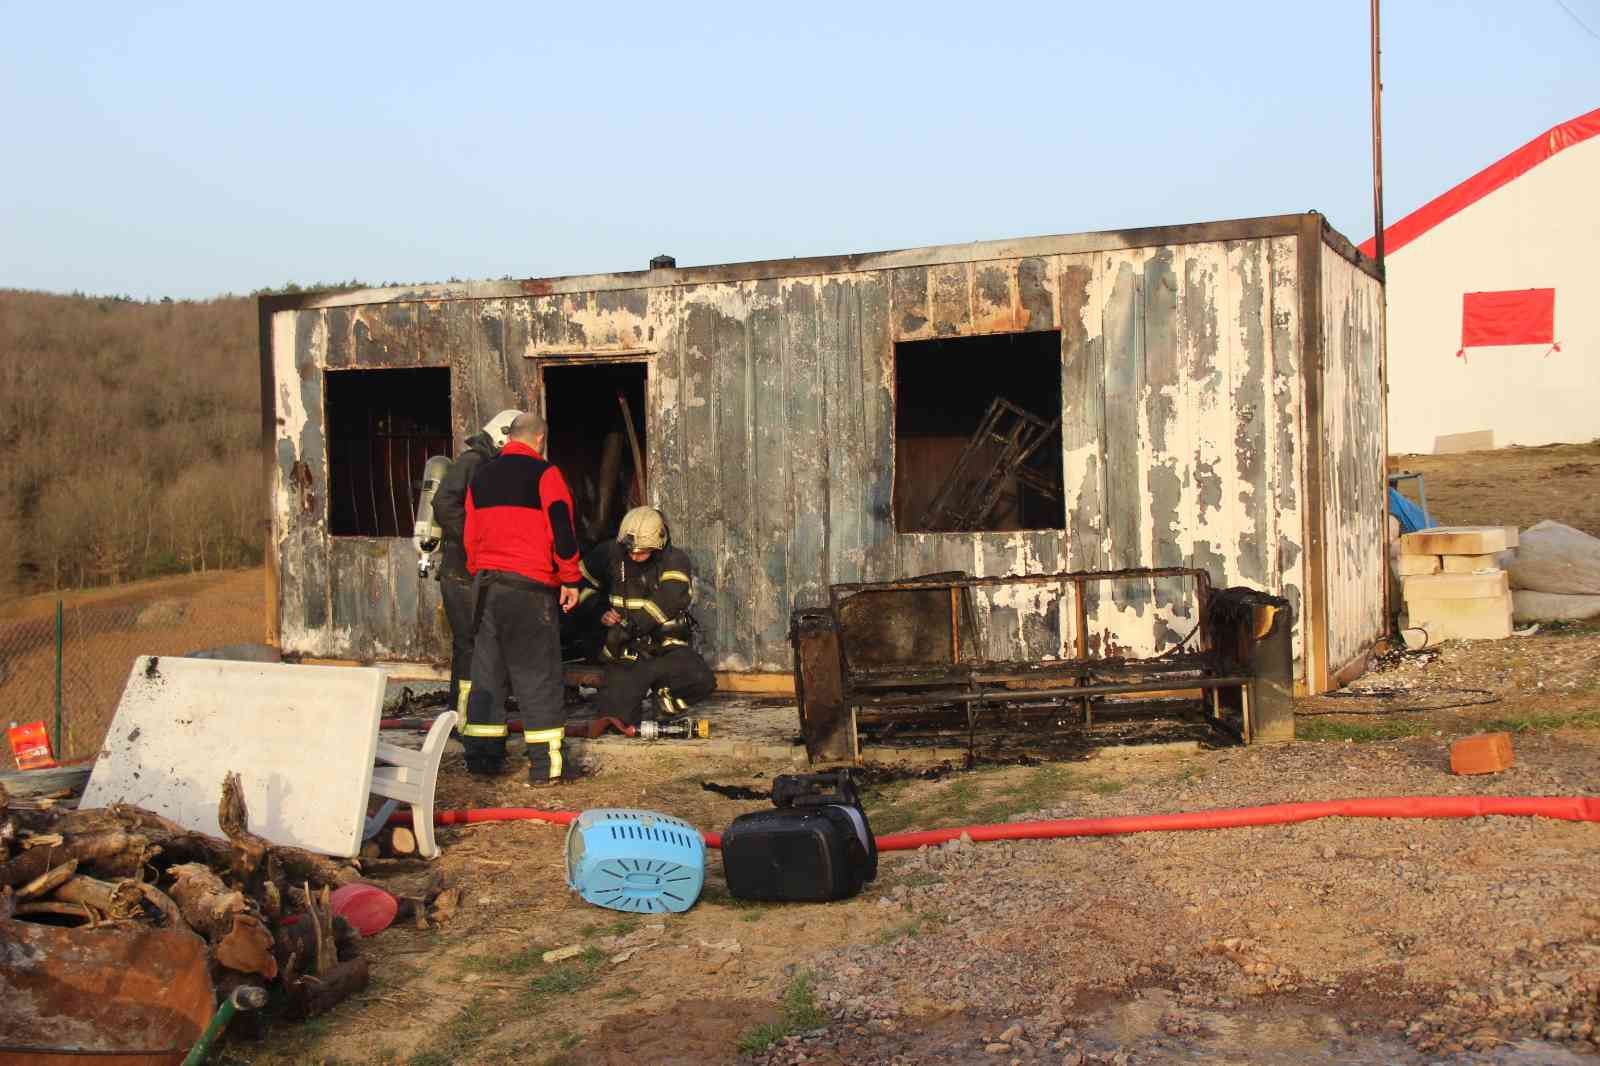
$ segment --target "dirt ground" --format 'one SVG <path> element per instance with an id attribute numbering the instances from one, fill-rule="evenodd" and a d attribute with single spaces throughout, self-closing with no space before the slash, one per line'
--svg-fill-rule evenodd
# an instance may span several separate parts
<path id="1" fill-rule="evenodd" d="M 704 895 L 690 913 L 647 918 L 586 906 L 563 887 L 563 830 L 527 822 L 442 830 L 444 875 L 466 891 L 461 912 L 438 930 L 391 929 L 370 941 L 375 988 L 317 1023 L 275 1028 L 262 1045 L 232 1044 L 225 1062 L 244 1063 L 746 1063 L 1285 1063 L 1552 1063 L 1592 1061 L 1600 1014 L 1600 824 L 1499 817 L 1452 821 L 1328 820 L 1283 827 L 945 847 L 883 854 L 880 877 L 856 899 L 822 906 L 749 904 L 730 898 L 713 851 Z M 1105 750 L 1073 762 L 991 768 L 873 785 L 867 805 L 877 833 L 1014 820 L 1163 812 L 1314 799 L 1394 795 L 1600 795 L 1600 630 L 1576 627 L 1491 644 L 1457 645 L 1384 663 L 1348 696 L 1303 702 L 1300 744 L 1253 748 L 1167 745 Z M 703 780 L 762 788 L 782 766 L 692 753 L 680 745 L 611 741 L 593 748 L 596 773 L 555 793 L 530 791 L 516 775 L 487 784 L 467 778 L 457 755 L 446 757 L 442 806 L 650 807 L 714 831 L 763 802 L 730 800 L 701 788 Z M 1514 731 L 1518 763 L 1503 775 L 1468 779 L 1448 773 L 1448 741 L 1489 727 Z M 427 875 L 421 866 L 379 862 L 373 878 L 401 889 Z M 546 949 L 580 947 L 578 958 L 545 965 Z M 712 719 L 742 713 L 732 700 L 712 706 Z"/>
<path id="2" fill-rule="evenodd" d="M 1390 458 L 1389 472 L 1412 471 L 1423 475 L 1430 513 L 1437 523 L 1455 525 L 1514 525 L 1523 530 L 1543 519 L 1553 519 L 1595 535 L 1600 535 L 1600 441 L 1587 444 L 1508 448 L 1454 455 L 1399 455 Z M 1401 491 L 1415 500 L 1415 483 L 1402 483 Z"/>
<path id="3" fill-rule="evenodd" d="M 64 647 L 62 673 L 64 744 L 57 757 L 69 759 L 90 755 L 98 748 L 115 710 L 134 658 L 141 654 L 172 655 L 228 644 L 260 642 L 265 632 L 264 572 L 259 568 L 156 579 L 110 588 L 60 593 L 64 611 Z M 0 716 L 6 723 L 42 719 L 53 733 L 56 679 L 54 618 L 58 594 L 44 594 L 0 604 Z M 9 746 L 0 743 L 0 770 L 15 768 Z"/>

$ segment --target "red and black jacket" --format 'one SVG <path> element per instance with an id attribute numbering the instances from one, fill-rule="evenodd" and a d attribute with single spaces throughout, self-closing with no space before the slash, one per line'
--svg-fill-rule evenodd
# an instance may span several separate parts
<path id="1" fill-rule="evenodd" d="M 466 499 L 465 543 L 468 570 L 474 575 L 488 571 L 513 573 L 547 586 L 579 584 L 578 551 L 569 489 L 559 469 L 524 443 L 512 439 L 497 457 L 484 461 L 473 475 Z"/>

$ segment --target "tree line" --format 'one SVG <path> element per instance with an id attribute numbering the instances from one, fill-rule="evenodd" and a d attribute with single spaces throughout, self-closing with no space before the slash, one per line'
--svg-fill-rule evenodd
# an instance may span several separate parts
<path id="1" fill-rule="evenodd" d="M 155 301 L 0 290 L 0 522 L 0 599 L 37 591 L 118 583 L 163 574 L 253 565 L 261 561 L 266 532 L 265 475 L 260 437 L 259 368 L 255 300 L 230 295 L 203 301 Z"/>

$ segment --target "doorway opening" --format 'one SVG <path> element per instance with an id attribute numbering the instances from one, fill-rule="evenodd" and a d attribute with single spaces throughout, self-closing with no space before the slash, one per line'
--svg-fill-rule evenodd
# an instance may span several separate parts
<path id="1" fill-rule="evenodd" d="M 615 536 L 626 511 L 648 500 L 646 391 L 647 363 L 640 361 L 570 365 L 546 365 L 541 369 L 548 433 L 548 458 L 560 468 L 573 494 L 575 528 L 583 549 Z"/>
<path id="2" fill-rule="evenodd" d="M 417 494 L 428 457 L 451 454 L 451 385 L 449 368 L 408 368 L 404 369 L 330 370 L 324 374 L 325 418 L 329 464 L 328 485 L 328 528 L 332 536 L 373 537 L 411 537 Z"/>
<path id="3" fill-rule="evenodd" d="M 1065 528 L 1060 427 L 1062 409 L 1061 332 L 1039 331 L 895 343 L 895 447 L 894 510 L 896 529 L 901 532 L 967 532 Z"/>

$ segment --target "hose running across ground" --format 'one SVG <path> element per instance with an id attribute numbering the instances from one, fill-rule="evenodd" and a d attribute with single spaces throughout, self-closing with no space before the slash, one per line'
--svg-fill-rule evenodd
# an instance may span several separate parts
<path id="1" fill-rule="evenodd" d="M 1600 822 L 1600 797 L 1442 796 L 1364 798 L 1290 803 L 1162 814 L 1015 822 L 889 834 L 877 838 L 878 851 L 910 850 L 940 844 L 966 836 L 972 841 L 1023 840 L 1292 824 L 1330 817 L 1377 818 L 1463 818 L 1496 815 L 1551 818 L 1569 821 Z M 489 822 L 530 820 L 568 826 L 582 812 L 541 810 L 534 808 L 477 808 L 466 810 L 436 812 L 435 823 L 442 826 Z M 703 832 L 706 846 L 720 849 L 721 833 Z"/>

